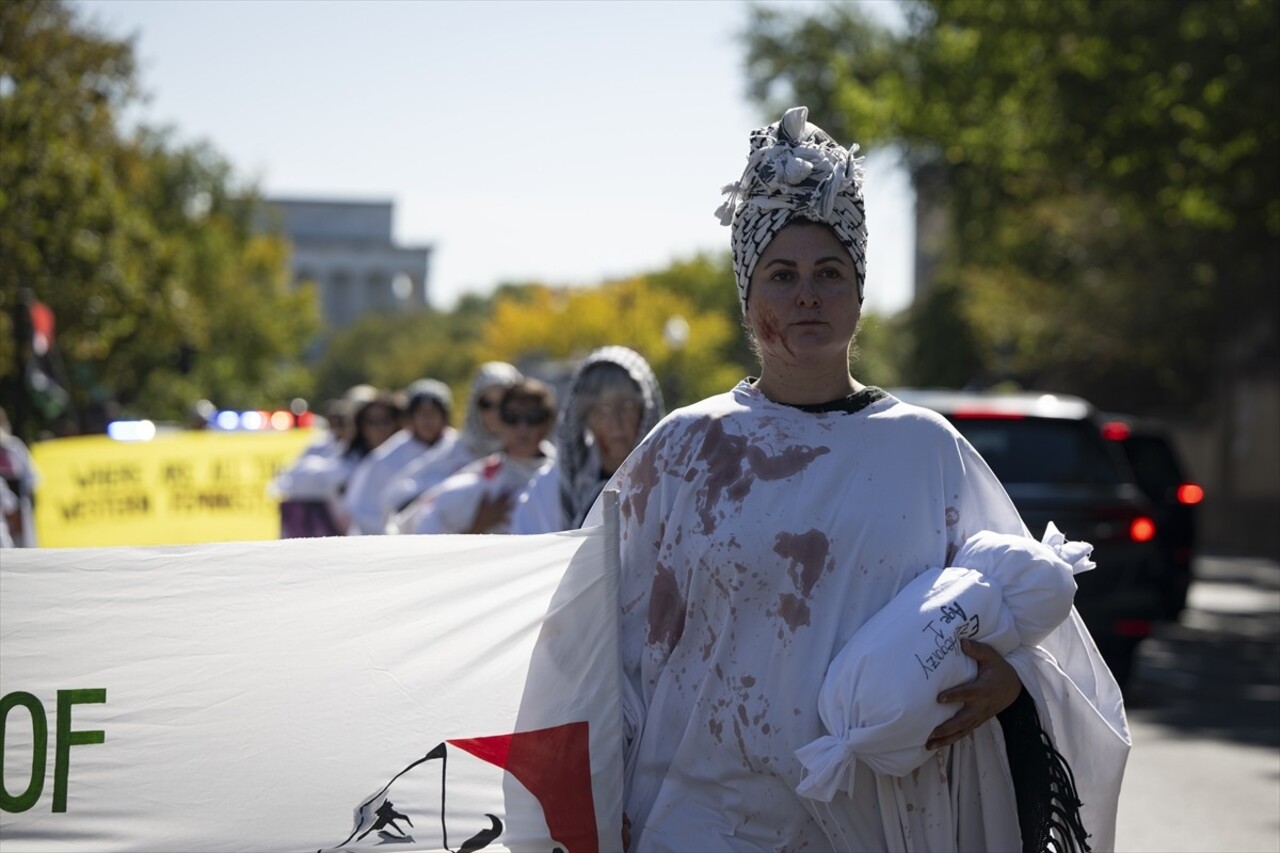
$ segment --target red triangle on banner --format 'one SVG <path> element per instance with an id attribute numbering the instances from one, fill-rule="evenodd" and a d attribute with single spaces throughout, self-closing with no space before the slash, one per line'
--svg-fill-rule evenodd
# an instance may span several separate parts
<path id="1" fill-rule="evenodd" d="M 598 849 L 598 837 L 592 793 L 588 722 L 582 721 L 538 730 L 486 737 L 447 740 L 453 745 L 512 774 L 540 803 L 552 838 L 567 847 L 569 853 L 582 853 Z"/>

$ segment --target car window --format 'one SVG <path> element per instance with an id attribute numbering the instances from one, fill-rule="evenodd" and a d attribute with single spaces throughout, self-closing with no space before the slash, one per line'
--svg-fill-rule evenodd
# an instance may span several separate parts
<path id="1" fill-rule="evenodd" d="M 1084 484 L 1117 484 L 1125 481 L 1125 472 L 1090 421 L 1031 418 L 955 418 L 952 422 L 986 460 L 1000 480 L 1006 483 Z"/>
<path id="2" fill-rule="evenodd" d="M 1141 488 L 1151 496 L 1163 499 L 1168 491 L 1177 488 L 1183 481 L 1181 471 L 1172 449 L 1167 442 L 1157 437 L 1132 435 L 1121 443 L 1128 456 Z"/>

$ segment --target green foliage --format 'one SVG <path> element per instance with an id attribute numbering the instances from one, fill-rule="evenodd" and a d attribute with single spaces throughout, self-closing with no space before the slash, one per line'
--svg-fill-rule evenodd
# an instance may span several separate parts
<path id="1" fill-rule="evenodd" d="M 790 13 L 757 9 L 746 42 L 753 93 L 774 111 L 781 102 L 810 104 L 815 119 L 834 128 L 843 140 L 898 144 L 906 150 L 923 207 L 946 210 L 944 245 L 933 293 L 925 293 L 908 321 L 917 346 L 906 366 L 914 384 L 949 384 L 1005 378 L 1084 394 L 1107 406 L 1153 409 L 1195 406 L 1208 399 L 1203 389 L 1223 371 L 1247 370 L 1275 359 L 1280 222 L 1276 148 L 1280 143 L 1280 52 L 1275 48 L 1280 6 L 1266 0 L 1055 0 L 1052 4 L 921 0 L 908 5 L 908 27 L 900 35 L 881 29 L 842 5 Z"/>
<path id="2" fill-rule="evenodd" d="M 126 135 L 117 124 L 121 111 L 138 95 L 132 44 L 106 38 L 82 23 L 66 5 L 48 0 L 8 0 L 0 6 L 0 299 L 6 341 L 12 339 L 11 314 L 24 288 L 50 307 L 57 317 L 57 342 L 80 420 L 109 403 L 151 418 L 178 419 L 201 396 L 225 406 L 270 406 L 311 389 L 299 355 L 318 326 L 318 312 L 310 290 L 291 290 L 287 281 L 286 244 L 253 233 L 253 188 L 235 185 L 229 165 L 206 146 L 176 146 L 166 134 L 144 129 Z M 13 349 L 0 349 L 0 378 L 8 398 L 21 390 Z"/>
<path id="3" fill-rule="evenodd" d="M 398 390 L 421 378 L 434 378 L 445 382 L 453 388 L 457 400 L 464 399 L 474 368 L 490 358 L 480 349 L 479 342 L 492 310 L 491 299 L 469 295 L 458 302 L 453 312 L 419 311 L 404 314 L 380 313 L 366 315 L 350 327 L 327 337 L 323 355 L 316 367 L 315 389 L 318 400 L 335 399 L 353 385 L 367 382 L 383 389 Z"/>
<path id="4" fill-rule="evenodd" d="M 658 288 L 645 276 L 608 283 L 594 288 L 563 288 L 537 287 L 519 294 L 498 296 L 490 323 L 486 326 L 481 346 L 491 357 L 516 363 L 526 360 L 571 360 L 583 357 L 594 348 L 606 345 L 625 345 L 642 354 L 650 363 L 662 385 L 669 409 L 728 388 L 745 374 L 741 365 L 732 358 L 738 337 L 736 312 L 728 316 L 721 310 L 701 310 L 694 298 L 671 286 L 677 280 L 693 281 L 689 271 L 702 263 L 694 260 L 659 273 L 668 286 Z M 701 290 L 703 298 L 715 299 L 710 290 Z"/>
<path id="5" fill-rule="evenodd" d="M 367 382 L 386 389 L 401 389 L 416 378 L 433 377 L 450 384 L 458 400 L 464 397 L 475 369 L 486 360 L 501 360 L 524 366 L 571 362 L 606 344 L 625 345 L 643 354 L 655 369 L 670 407 L 724 390 L 749 371 L 750 356 L 735 358 L 743 346 L 736 325 L 738 312 L 731 268 L 724 282 L 724 264 L 718 259 L 695 257 L 643 276 L 584 288 L 554 287 L 535 283 L 503 284 L 490 296 L 467 295 L 449 313 L 425 312 L 404 315 L 372 314 L 329 338 L 315 374 L 318 399 L 335 398 L 351 385 Z M 668 332 L 668 323 L 677 316 L 688 324 L 688 336 L 682 341 Z M 729 293 L 728 309 L 720 292 Z"/>

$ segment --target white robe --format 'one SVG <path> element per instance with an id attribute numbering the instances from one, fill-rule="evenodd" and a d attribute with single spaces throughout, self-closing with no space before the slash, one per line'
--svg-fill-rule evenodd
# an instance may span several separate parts
<path id="1" fill-rule="evenodd" d="M 352 522 L 347 535 L 383 534 L 389 517 L 397 507 L 391 506 L 391 487 L 409 466 L 440 458 L 449 453 L 458 440 L 456 430 L 446 426 L 435 444 L 429 445 L 417 438 L 411 430 L 405 429 L 399 431 L 365 457 L 352 473 L 342 500 Z"/>
<path id="2" fill-rule="evenodd" d="M 795 794 L 802 775 L 795 751 L 824 734 L 817 699 L 828 665 L 854 632 L 914 577 L 931 566 L 945 566 L 968 536 L 982 529 L 1026 535 L 1026 529 L 1001 485 L 974 449 L 938 414 L 885 397 L 858 412 L 814 414 L 771 402 L 744 381 L 730 392 L 674 412 L 626 460 L 609 487 L 619 489 L 622 570 L 620 595 L 624 689 L 630 694 L 626 805 L 636 850 L 1013 850 L 1019 848 L 1016 808 L 1001 729 L 994 719 L 904 778 L 878 775 L 859 761 L 854 796 L 823 804 Z M 1010 656 L 1057 747 L 1071 763 L 1085 808 L 1082 812 L 1095 851 L 1113 846 L 1115 808 L 1129 740 L 1119 693 L 1076 614 L 1033 652 Z M 587 523 L 600 518 L 599 501 Z"/>
<path id="3" fill-rule="evenodd" d="M 518 498 L 512 514 L 511 533 L 519 535 L 537 534 L 567 530 L 570 525 L 563 507 L 560 490 L 561 474 L 558 460 L 557 463 L 545 469 L 535 476 Z"/>
<path id="4" fill-rule="evenodd" d="M 387 532 L 401 534 L 429 534 L 464 533 L 470 528 L 482 499 L 493 499 L 505 494 L 515 497 L 525 488 L 532 477 L 554 464 L 554 456 L 545 456 L 533 459 L 515 459 L 502 452 L 471 463 L 419 497 L 402 512 L 391 517 Z M 510 533 L 510 518 L 486 532 L 494 534 Z"/>

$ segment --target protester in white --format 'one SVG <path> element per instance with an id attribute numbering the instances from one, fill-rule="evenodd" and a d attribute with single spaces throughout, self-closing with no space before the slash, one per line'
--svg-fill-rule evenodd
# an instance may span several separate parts
<path id="1" fill-rule="evenodd" d="M 525 489 L 531 478 L 554 464 L 555 450 L 545 440 L 554 426 L 555 412 L 554 394 L 548 386 L 536 379 L 526 378 L 505 390 L 499 404 L 501 451 L 473 462 L 426 492 L 402 512 L 392 517 L 387 532 L 411 534 L 458 533 L 509 533 L 511 509 L 517 496 Z"/>
<path id="2" fill-rule="evenodd" d="M 486 362 L 476 370 L 471 382 L 463 425 L 453 445 L 445 452 L 422 457 L 412 463 L 388 486 L 384 500 L 389 516 L 402 511 L 414 500 L 468 464 L 500 450 L 498 406 L 503 392 L 523 378 L 518 369 L 506 362 Z"/>
<path id="3" fill-rule="evenodd" d="M 638 352 L 622 346 L 605 346 L 591 352 L 576 368 L 558 419 L 556 431 L 556 463 L 535 477 L 518 500 L 512 518 L 512 533 L 533 534 L 578 528 L 605 484 L 642 437 L 648 433 L 664 414 L 661 390 L 649 364 Z"/>
<path id="4" fill-rule="evenodd" d="M 5 481 L 17 504 L 15 509 L 6 512 L 0 523 L 7 525 L 15 547 L 36 547 L 38 543 L 34 515 L 34 497 L 39 478 L 27 445 L 13 433 L 5 410 L 0 407 L 0 479 Z"/>
<path id="5" fill-rule="evenodd" d="M 362 384 L 350 387 L 342 397 L 331 402 L 326 410 L 325 427 L 289 467 L 280 471 L 268 486 L 268 495 L 277 500 L 326 500 L 337 495 L 349 471 L 339 475 L 333 461 L 347 454 L 357 436 L 354 419 L 358 408 L 378 397 L 378 390 L 371 385 Z"/>
<path id="6" fill-rule="evenodd" d="M 358 386 L 359 390 L 351 398 L 350 432 L 347 436 L 335 435 L 334 441 L 318 443 L 300 456 L 291 467 L 277 475 L 268 487 L 268 494 L 281 502 L 282 537 L 342 535 L 347 528 L 349 520 L 341 499 L 349 480 L 361 461 L 390 437 L 399 428 L 400 406 L 394 397 L 367 386 Z"/>
<path id="7" fill-rule="evenodd" d="M 0 479 L 0 548 L 11 548 L 16 546 L 10 530 L 16 526 L 20 507 L 19 501 L 10 488 L 5 480 Z"/>
<path id="8" fill-rule="evenodd" d="M 748 167 L 719 212 L 731 231 L 739 299 L 761 367 L 759 377 L 667 416 L 628 458 L 610 484 L 619 491 L 621 523 L 621 645 L 629 729 L 625 804 L 634 850 L 797 850 L 938 851 L 1079 849 L 1078 825 L 1095 851 L 1112 848 L 1119 787 L 1130 741 L 1119 691 L 1075 611 L 1039 644 L 1006 660 L 988 645 L 964 640 L 963 651 L 976 662 L 977 677 L 936 697 L 955 712 L 927 736 L 928 761 L 902 778 L 877 772 L 860 760 L 851 766 L 851 794 L 825 803 L 796 793 L 804 775 L 797 751 L 826 734 L 818 705 L 828 666 L 861 627 L 930 567 L 947 566 L 970 536 L 981 531 L 1028 536 L 1015 507 L 980 455 L 944 418 L 854 380 L 848 365 L 864 289 L 866 240 L 860 161 L 811 123 L 804 108 L 793 108 L 778 123 L 753 132 Z M 1023 772 L 1023 753 L 1070 766 L 1082 808 L 1046 774 Z M 1015 709 L 1031 725 L 1003 726 Z M 601 519 L 599 500 L 587 524 Z M 1045 819 L 1057 808 L 1067 819 Z"/>
<path id="9" fill-rule="evenodd" d="M 351 476 L 343 497 L 343 505 L 351 520 L 346 535 L 382 534 L 392 509 L 389 505 L 388 494 L 391 484 L 402 475 L 406 467 L 420 460 L 434 458 L 449 452 L 457 442 L 457 431 L 448 425 L 452 408 L 452 393 L 447 385 L 435 379 L 419 379 L 405 388 L 407 425 L 373 451 L 357 465 Z"/>

